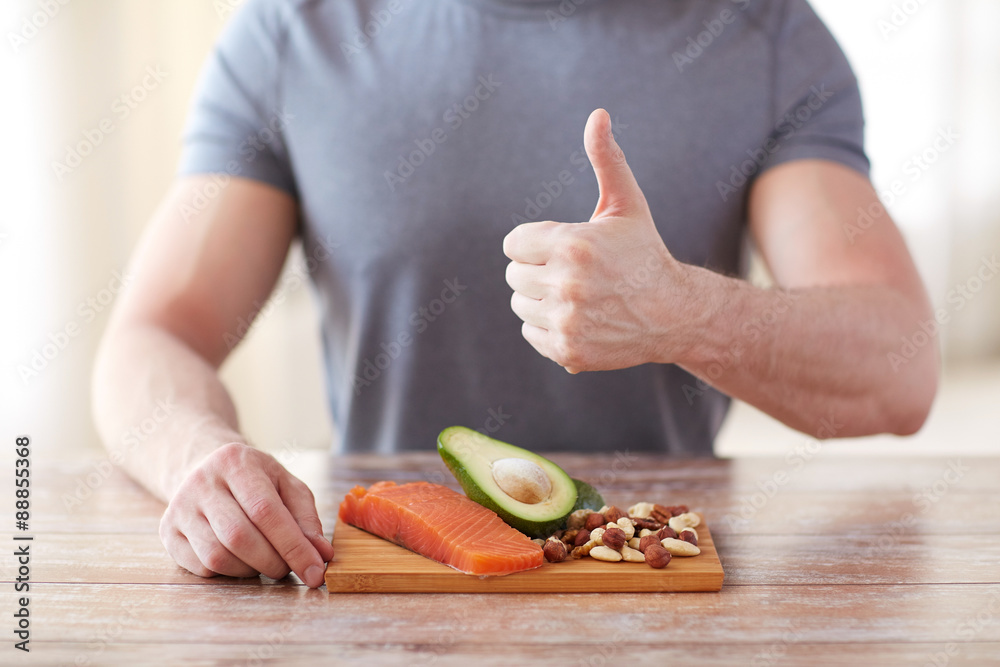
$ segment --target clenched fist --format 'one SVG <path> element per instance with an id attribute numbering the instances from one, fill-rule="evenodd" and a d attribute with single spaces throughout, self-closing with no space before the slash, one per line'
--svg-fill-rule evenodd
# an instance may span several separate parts
<path id="1" fill-rule="evenodd" d="M 522 335 L 537 351 L 572 372 L 621 369 L 649 362 L 675 362 L 689 336 L 685 310 L 689 310 L 687 267 L 672 257 L 656 228 L 644 196 L 612 134 L 610 116 L 601 108 L 590 115 L 585 130 L 585 147 L 596 174 L 600 192 L 598 204 L 589 222 L 570 224 L 549 221 L 521 224 L 504 239 L 504 252 L 511 260 L 505 276 L 514 293 L 510 304 L 514 312 L 523 320 Z"/>

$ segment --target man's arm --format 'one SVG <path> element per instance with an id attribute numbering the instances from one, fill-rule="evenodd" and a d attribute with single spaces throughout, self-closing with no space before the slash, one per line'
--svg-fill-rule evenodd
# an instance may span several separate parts
<path id="1" fill-rule="evenodd" d="M 192 177 L 179 180 L 156 213 L 130 263 L 131 284 L 117 304 L 100 349 L 94 375 L 94 415 L 103 440 L 111 451 L 133 427 L 154 416 L 158 426 L 123 456 L 122 467 L 168 506 L 159 530 L 168 552 L 182 566 L 198 575 L 252 576 L 259 572 L 278 579 L 292 570 L 311 587 L 322 584 L 323 563 L 332 557 L 332 546 L 324 539 L 311 491 L 272 457 L 249 446 L 239 431 L 235 409 L 216 372 L 233 345 L 239 319 L 252 320 L 256 304 L 266 299 L 278 277 L 294 234 L 297 207 L 290 196 L 267 185 L 235 178 L 212 199 L 201 196 L 209 177 Z"/>
<path id="2" fill-rule="evenodd" d="M 901 342 L 934 317 L 925 290 L 898 229 L 886 213 L 859 236 L 844 231 L 856 223 L 859 211 L 882 209 L 869 181 L 855 171 L 835 163 L 813 160 L 783 164 L 764 173 L 750 192 L 748 227 L 777 285 L 777 290 L 763 290 L 697 269 L 691 270 L 702 290 L 715 294 L 716 309 L 708 328 L 712 332 L 681 365 L 726 393 L 744 400 L 795 428 L 815 434 L 850 436 L 887 432 L 903 435 L 916 433 L 926 419 L 936 392 L 939 362 L 936 344 L 924 348 L 904 363 L 891 363 L 890 353 L 902 359 Z M 740 346 L 746 349 L 745 362 L 736 362 L 719 374 L 715 365 Z"/>
<path id="3" fill-rule="evenodd" d="M 887 217 L 851 242 L 843 227 L 856 219 L 858 209 L 878 202 L 869 181 L 845 167 L 822 161 L 800 161 L 776 167 L 763 174 L 751 192 L 749 226 L 779 286 L 771 291 L 673 259 L 654 226 L 646 201 L 613 137 L 606 112 L 597 111 L 589 119 L 584 140 L 602 191 L 597 209 L 589 222 L 570 225 L 551 222 L 521 224 L 505 239 L 504 250 L 511 259 L 506 278 L 513 289 L 512 308 L 524 322 L 522 334 L 537 350 L 573 372 L 624 368 L 650 362 L 678 364 L 721 391 L 752 404 L 793 427 L 823 437 L 916 432 L 925 420 L 936 391 L 938 364 L 936 348 L 926 347 L 907 363 L 892 369 L 887 357 L 932 314 L 926 294 L 897 229 Z"/>

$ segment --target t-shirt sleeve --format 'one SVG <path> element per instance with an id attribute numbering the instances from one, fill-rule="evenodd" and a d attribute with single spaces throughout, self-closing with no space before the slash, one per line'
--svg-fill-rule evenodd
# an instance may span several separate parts
<path id="1" fill-rule="evenodd" d="M 871 165 L 864 151 L 864 118 L 857 80 L 845 55 L 833 36 L 806 0 L 788 0 L 775 36 L 773 105 L 775 116 L 771 139 L 779 145 L 771 154 L 765 169 L 797 159 L 824 159 L 841 163 L 867 176 Z"/>
<path id="2" fill-rule="evenodd" d="M 180 175 L 220 173 L 262 181 L 296 196 L 296 186 L 285 140 L 286 128 L 294 119 L 282 105 L 280 93 L 282 50 L 287 31 L 281 10 L 283 5 L 276 0 L 248 0 L 231 18 L 203 67 L 196 88 L 183 135 L 181 155 L 178 171 Z"/>

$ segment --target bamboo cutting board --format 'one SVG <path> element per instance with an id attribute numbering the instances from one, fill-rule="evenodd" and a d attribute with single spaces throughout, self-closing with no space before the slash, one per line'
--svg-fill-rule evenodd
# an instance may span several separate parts
<path id="1" fill-rule="evenodd" d="M 703 523 L 697 527 L 701 555 L 687 558 L 673 557 L 666 568 L 655 570 L 644 563 L 604 562 L 589 558 L 544 564 L 539 568 L 503 576 L 480 577 L 465 574 L 337 520 L 333 538 L 335 556 L 326 569 L 325 582 L 330 593 L 480 593 L 665 592 L 716 591 L 722 588 L 724 573 L 708 527 Z"/>

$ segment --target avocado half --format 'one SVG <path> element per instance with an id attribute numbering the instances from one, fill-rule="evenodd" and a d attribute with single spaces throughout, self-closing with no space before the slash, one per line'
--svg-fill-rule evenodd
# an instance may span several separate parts
<path id="1" fill-rule="evenodd" d="M 442 431 L 438 438 L 438 452 L 469 498 L 495 512 L 509 525 L 533 538 L 544 538 L 565 527 L 566 517 L 578 508 L 598 509 L 604 504 L 600 494 L 588 484 L 571 478 L 555 463 L 533 452 L 492 438 L 469 428 L 454 425 Z"/>

